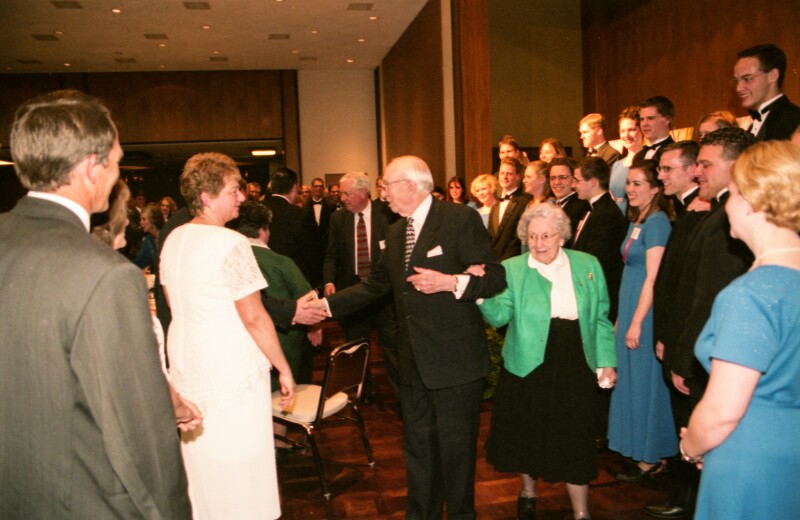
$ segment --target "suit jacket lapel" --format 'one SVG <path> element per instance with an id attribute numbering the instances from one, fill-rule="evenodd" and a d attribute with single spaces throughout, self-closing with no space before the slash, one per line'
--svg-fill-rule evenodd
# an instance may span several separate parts
<path id="1" fill-rule="evenodd" d="M 442 203 L 434 200 L 429 211 L 419 235 L 416 240 L 414 250 L 413 248 L 409 263 L 409 270 L 413 271 L 412 266 L 418 266 L 423 263 L 429 250 L 435 246 L 434 242 L 436 238 L 438 230 L 441 224 L 441 219 L 439 210 Z"/>

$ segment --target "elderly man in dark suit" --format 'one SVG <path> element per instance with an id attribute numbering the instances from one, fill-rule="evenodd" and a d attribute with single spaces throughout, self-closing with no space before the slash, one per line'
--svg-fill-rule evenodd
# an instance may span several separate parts
<path id="1" fill-rule="evenodd" d="M 328 296 L 368 278 L 369 274 L 377 265 L 385 246 L 390 213 L 383 203 L 369 200 L 370 181 L 365 173 L 351 172 L 340 178 L 341 200 L 346 211 L 338 211 L 331 215 L 323 272 L 324 294 Z M 369 338 L 372 327 L 376 328 L 386 366 L 388 378 L 395 391 L 399 393 L 399 381 L 397 371 L 397 320 L 393 302 L 390 295 L 386 295 L 377 302 L 341 320 L 347 339 Z"/>
<path id="2" fill-rule="evenodd" d="M 386 168 L 383 188 L 391 208 L 405 218 L 389 226 L 382 258 L 365 281 L 327 297 L 333 317 L 347 315 L 393 291 L 399 322 L 399 365 L 401 406 L 404 425 L 404 451 L 408 483 L 407 519 L 440 519 L 445 505 L 449 519 L 475 518 L 474 483 L 479 411 L 484 379 L 490 366 L 483 321 L 474 300 L 493 295 L 506 287 L 504 270 L 492 253 L 488 235 L 477 212 L 466 206 L 441 202 L 432 198 L 433 180 L 427 164 L 419 157 L 405 156 L 394 159 Z M 473 265 L 483 265 L 483 276 L 462 274 Z"/>
<path id="3" fill-rule="evenodd" d="M 744 108 L 748 109 L 753 120 L 748 130 L 760 141 L 774 139 L 784 140 L 789 139 L 800 124 L 800 107 L 792 103 L 782 91 L 782 87 L 787 66 L 787 61 L 784 51 L 772 44 L 763 44 L 746 49 L 738 53 L 738 59 L 734 67 L 733 84 Z"/>
<path id="4" fill-rule="evenodd" d="M 489 223 L 488 228 L 491 239 L 491 245 L 496 257 L 500 261 L 519 255 L 521 251 L 521 242 L 517 233 L 517 224 L 532 197 L 520 188 L 520 181 L 524 172 L 525 168 L 519 160 L 511 156 L 507 156 L 501 159 L 498 175 L 498 181 L 502 191 L 501 195 L 496 204 L 492 206 L 489 216 Z"/>
<path id="5" fill-rule="evenodd" d="M 98 101 L 76 91 L 58 91 L 27 102 L 17 111 L 11 135 L 11 149 L 19 181 L 31 190 L 12 211 L 0 217 L 0 286 L 0 354 L 4 362 L 0 366 L 0 517 L 7 519 L 111 518 L 192 518 L 186 479 L 176 433 L 176 415 L 161 368 L 147 300 L 147 289 L 140 270 L 118 253 L 89 235 L 89 215 L 107 210 L 109 192 L 117 180 L 122 153 L 116 129 L 106 108 Z"/>

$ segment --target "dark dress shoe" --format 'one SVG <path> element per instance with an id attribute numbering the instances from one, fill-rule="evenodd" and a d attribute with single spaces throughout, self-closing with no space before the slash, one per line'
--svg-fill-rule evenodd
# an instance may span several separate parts
<path id="1" fill-rule="evenodd" d="M 673 504 L 668 501 L 660 503 L 649 505 L 644 507 L 644 511 L 649 515 L 658 518 L 675 519 L 689 517 L 689 512 L 686 508 Z"/>
<path id="2" fill-rule="evenodd" d="M 517 520 L 535 520 L 536 514 L 536 497 L 526 497 L 520 496 L 518 499 L 518 507 Z"/>
<path id="3" fill-rule="evenodd" d="M 665 464 L 659 460 L 659 462 L 647 470 L 643 470 L 636 463 L 630 468 L 614 476 L 616 479 L 622 482 L 636 482 L 640 481 L 644 478 L 649 476 L 654 478 L 661 475 L 665 470 Z"/>

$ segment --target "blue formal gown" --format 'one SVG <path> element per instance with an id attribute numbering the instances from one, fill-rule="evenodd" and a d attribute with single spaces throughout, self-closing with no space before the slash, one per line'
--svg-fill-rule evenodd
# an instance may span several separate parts
<path id="1" fill-rule="evenodd" d="M 715 301 L 710 318 L 697 341 L 695 353 L 702 365 L 709 371 L 712 357 L 758 370 L 762 374 L 743 419 L 724 442 L 705 456 L 695 519 L 800 519 L 800 394 L 800 271 L 778 266 L 763 266 L 741 276 L 720 293 Z"/>
<path id="2" fill-rule="evenodd" d="M 654 247 L 665 246 L 671 231 L 671 225 L 667 216 L 662 212 L 655 212 L 641 224 L 631 224 L 621 249 L 626 259 L 620 289 L 616 345 L 618 378 L 611 399 L 609 421 L 609 448 L 635 460 L 653 463 L 677 453 L 677 436 L 672 417 L 669 394 L 662 372 L 662 367 L 654 354 L 652 306 L 642 324 L 639 348 L 632 350 L 625 345 L 625 337 L 637 306 L 646 275 L 646 251 Z"/>

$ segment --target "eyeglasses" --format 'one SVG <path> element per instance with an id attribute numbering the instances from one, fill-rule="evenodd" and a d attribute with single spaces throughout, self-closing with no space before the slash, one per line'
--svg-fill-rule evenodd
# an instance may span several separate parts
<path id="1" fill-rule="evenodd" d="M 540 235 L 533 233 L 527 235 L 530 242 L 537 242 L 538 239 L 544 242 L 547 242 L 559 236 L 557 233 L 544 233 Z"/>
<path id="2" fill-rule="evenodd" d="M 392 181 L 384 181 L 381 187 L 380 188 L 381 191 L 388 189 L 388 186 L 395 183 L 410 180 L 406 178 L 403 179 L 400 179 Z"/>
<path id="3" fill-rule="evenodd" d="M 761 72 L 754 74 L 747 74 L 740 77 L 733 77 L 730 81 L 733 86 L 738 86 L 739 83 L 749 84 L 758 76 L 766 74 L 765 72 Z"/>
<path id="4" fill-rule="evenodd" d="M 661 173 L 669 174 L 671 171 L 680 169 L 684 169 L 690 165 L 682 165 L 678 167 L 662 166 L 658 166 L 657 169 L 658 172 Z"/>
<path id="5" fill-rule="evenodd" d="M 557 176 L 550 176 L 549 179 L 552 182 L 559 181 L 563 182 L 572 179 L 574 179 L 574 177 L 565 175 L 561 175 Z"/>

